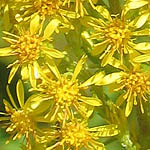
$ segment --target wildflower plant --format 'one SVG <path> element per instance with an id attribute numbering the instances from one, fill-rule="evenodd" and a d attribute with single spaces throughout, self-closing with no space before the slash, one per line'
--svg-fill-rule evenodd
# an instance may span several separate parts
<path id="1" fill-rule="evenodd" d="M 0 7 L 0 91 L 0 149 L 7 149 L 6 145 L 13 143 L 18 142 L 17 147 L 23 150 L 122 150 L 146 150 L 150 149 L 149 137 L 150 129 L 149 125 L 150 123 L 150 71 L 149 67 L 150 63 L 150 29 L 149 24 L 150 12 L 149 10 L 150 0 L 46 0 L 0 0 Z M 1 135 L 6 136 L 5 142 L 1 139 Z M 12 147 L 9 149 L 17 149 Z"/>

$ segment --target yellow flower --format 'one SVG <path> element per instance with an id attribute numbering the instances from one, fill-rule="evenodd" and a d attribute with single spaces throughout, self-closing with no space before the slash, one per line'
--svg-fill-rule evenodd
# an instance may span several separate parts
<path id="1" fill-rule="evenodd" d="M 136 29 L 134 25 L 133 26 L 133 22 L 127 19 L 123 12 L 122 11 L 121 17 L 117 16 L 114 17 L 114 16 L 111 17 L 108 11 L 109 10 L 107 10 L 101 6 L 97 6 L 96 9 L 104 19 L 98 18 L 100 19 L 95 19 L 90 17 L 88 20 L 89 21 L 88 24 L 92 26 L 93 26 L 94 30 L 90 38 L 93 39 L 98 40 L 98 44 L 94 44 L 93 49 L 91 52 L 94 56 L 101 54 L 100 59 L 102 59 L 101 65 L 104 66 L 108 64 L 108 63 L 115 54 L 115 57 L 117 53 L 119 53 L 120 59 L 123 64 L 123 58 L 124 54 L 130 54 L 134 52 L 135 50 L 134 46 L 136 45 L 134 43 L 135 37 L 143 35 L 149 35 L 149 32 L 146 32 L 146 29 L 136 31 L 137 27 Z"/>
<path id="2" fill-rule="evenodd" d="M 143 104 L 141 103 L 148 101 L 148 98 L 150 90 L 150 77 L 149 72 L 142 72 L 139 65 L 136 64 L 135 66 L 135 63 L 131 69 L 129 69 L 124 66 L 124 70 L 120 72 L 116 72 L 111 74 L 106 75 L 103 79 L 98 81 L 96 84 L 97 85 L 106 85 L 114 83 L 116 84 L 111 86 L 114 90 L 115 91 L 123 90 L 124 92 L 125 93 L 121 94 L 117 101 L 117 105 L 120 106 L 126 99 L 127 103 L 125 113 L 126 117 L 128 117 L 132 111 L 133 105 L 135 105 L 139 104 L 141 109 L 141 112 L 144 113 Z M 115 64 L 114 62 L 111 64 Z M 121 69 L 123 69 L 122 67 Z"/>
<path id="3" fill-rule="evenodd" d="M 60 0 L 28 0 L 24 2 L 20 1 L 16 2 L 16 7 L 21 8 L 18 11 L 17 15 L 16 13 L 16 19 L 18 22 L 25 21 L 29 21 L 33 19 L 38 16 L 40 19 L 40 24 L 41 28 L 42 28 L 45 22 L 45 20 L 48 21 L 48 25 L 50 25 L 50 21 L 54 19 L 57 20 L 55 19 L 59 20 L 59 23 L 61 23 L 61 27 L 68 28 L 72 28 L 70 21 L 69 22 L 68 17 L 71 18 L 75 18 L 75 13 L 64 9 L 63 4 L 64 3 Z M 23 13 L 22 11 L 23 9 Z"/>
<path id="4" fill-rule="evenodd" d="M 31 85 L 34 86 L 36 85 L 36 76 L 39 71 L 39 58 L 41 62 L 41 63 L 45 64 L 45 58 L 48 57 L 59 58 L 63 58 L 64 56 L 62 53 L 57 50 L 53 48 L 49 48 L 48 46 L 44 45 L 44 41 L 46 41 L 52 34 L 55 30 L 56 26 L 52 26 L 55 24 L 56 25 L 57 21 L 58 20 L 53 20 L 50 22 L 51 26 L 47 26 L 45 30 L 44 29 L 44 34 L 42 38 L 38 32 L 39 30 L 39 18 L 37 15 L 31 22 L 29 32 L 24 29 L 22 29 L 20 35 L 16 35 L 6 32 L 3 33 L 7 35 L 7 36 L 11 36 L 11 38 L 7 37 L 3 37 L 4 39 L 10 43 L 10 47 L 2 48 L 0 48 L 0 56 L 15 56 L 15 61 L 7 67 L 9 68 L 12 67 L 12 68 L 9 75 L 8 82 L 9 84 L 20 66 L 21 68 L 21 72 L 22 78 L 23 80 L 28 78 L 29 77 Z"/>
<path id="5" fill-rule="evenodd" d="M 89 88 L 87 87 L 93 84 L 103 76 L 103 72 L 101 72 L 93 76 L 86 81 L 84 83 L 80 84 L 77 79 L 76 79 L 82 68 L 82 67 L 86 60 L 86 56 L 83 56 L 78 63 L 72 76 L 73 77 L 70 77 L 66 75 L 61 75 L 54 63 L 52 63 L 52 60 L 47 60 L 49 67 L 53 72 L 57 79 L 48 79 L 48 77 L 44 77 L 43 82 L 36 87 L 38 88 L 32 88 L 37 91 L 40 91 L 41 95 L 39 96 L 42 97 L 49 99 L 52 104 L 51 109 L 46 115 L 45 118 L 50 119 L 48 120 L 52 121 L 57 118 L 57 119 L 60 118 L 67 119 L 71 117 L 71 112 L 76 110 L 78 112 L 84 117 L 86 118 L 90 115 L 93 108 L 92 106 L 101 106 L 102 102 L 96 97 L 90 97 L 82 96 L 80 91 Z M 40 101 L 38 101 L 34 102 L 33 105 L 36 105 L 40 107 L 40 102 L 41 102 L 42 98 L 38 98 L 41 99 Z M 91 105 L 92 109 L 88 109 Z M 99 76 L 99 78 L 96 77 Z M 86 104 L 87 106 L 84 105 Z"/>
<path id="6" fill-rule="evenodd" d="M 50 141 L 52 137 L 52 139 L 58 139 L 58 141 L 53 145 L 46 148 L 46 150 L 50 150 L 56 148 L 65 150 L 64 149 L 68 150 L 72 149 L 79 150 L 83 149 L 94 150 L 104 150 L 104 144 L 97 141 L 99 138 L 100 137 L 108 137 L 117 135 L 119 132 L 116 125 L 107 125 L 90 128 L 89 128 L 87 123 L 86 121 L 82 121 L 82 122 L 75 119 L 74 119 L 69 122 L 63 123 L 65 124 L 60 125 L 60 127 L 57 127 L 58 129 L 51 132 L 49 131 L 45 132 L 45 137 L 41 137 L 41 142 Z"/>
<path id="7" fill-rule="evenodd" d="M 150 5 L 150 1 L 148 0 L 128 0 L 125 5 L 124 8 L 125 6 L 125 12 L 126 14 L 129 10 L 136 9 L 142 8 L 138 11 L 140 11 L 139 16 L 138 16 L 136 21 L 135 19 L 135 26 L 138 28 L 142 27 L 146 22 L 147 21 L 149 20 L 150 16 L 150 8 L 149 10 Z"/>
<path id="8" fill-rule="evenodd" d="M 11 94 L 7 85 L 7 92 L 10 99 L 11 103 L 13 106 L 13 108 L 5 99 L 4 102 L 6 113 L 4 113 L 2 114 L 6 117 L 0 117 L 0 121 L 7 121 L 6 126 L 6 133 L 7 131 L 10 135 L 11 133 L 10 139 L 5 143 L 9 143 L 9 141 L 12 137 L 13 140 L 19 139 L 22 137 L 24 137 L 26 140 L 26 146 L 27 150 L 31 150 L 31 139 L 34 138 L 35 138 L 36 134 L 35 128 L 36 128 L 31 111 L 29 111 L 27 103 L 24 103 L 24 89 L 21 81 L 20 79 L 17 83 L 16 89 L 18 101 L 20 106 L 20 108 L 17 107 Z"/>

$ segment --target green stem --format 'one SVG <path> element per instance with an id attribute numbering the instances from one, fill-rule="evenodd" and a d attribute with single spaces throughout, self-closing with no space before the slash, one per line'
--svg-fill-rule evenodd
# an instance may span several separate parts
<path id="1" fill-rule="evenodd" d="M 120 2 L 119 0 L 109 0 L 110 10 L 111 13 L 114 14 L 120 14 L 121 13 L 121 9 Z"/>

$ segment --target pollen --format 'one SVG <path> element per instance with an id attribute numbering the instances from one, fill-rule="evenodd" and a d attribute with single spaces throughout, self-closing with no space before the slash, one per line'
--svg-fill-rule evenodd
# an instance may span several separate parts
<path id="1" fill-rule="evenodd" d="M 19 61 L 21 63 L 31 62 L 35 60 L 39 57 L 40 48 L 41 44 L 41 40 L 40 40 L 39 36 L 35 35 L 31 35 L 30 33 L 26 33 L 26 34 L 19 37 L 18 41 L 11 45 L 11 48 L 15 49 L 14 53 L 16 53 Z"/>
<path id="2" fill-rule="evenodd" d="M 61 130 L 61 134 L 62 140 L 61 144 L 67 144 L 75 147 L 76 148 L 84 146 L 84 147 L 88 145 L 88 141 L 89 143 L 92 139 L 89 133 L 86 128 L 86 125 L 82 123 L 80 123 L 73 121 L 74 122 L 70 122 L 66 124 L 65 125 Z"/>
<path id="3" fill-rule="evenodd" d="M 106 28 L 104 32 L 105 32 L 105 38 L 110 40 L 112 44 L 116 46 L 117 48 L 121 48 L 125 46 L 122 46 L 127 43 L 129 38 L 130 38 L 130 30 L 128 29 L 128 25 L 125 25 L 125 23 L 119 19 L 117 18 L 115 18 L 110 24 L 106 26 Z"/>
<path id="4" fill-rule="evenodd" d="M 38 9 L 39 13 L 43 16 L 48 15 L 52 15 L 56 13 L 59 9 L 59 7 L 61 3 L 59 0 L 43 0 L 39 1 L 35 1 L 34 4 L 35 8 Z"/>
<path id="5" fill-rule="evenodd" d="M 128 74 L 124 79 L 125 84 L 125 88 L 127 89 L 131 89 L 138 94 L 145 93 L 145 92 L 150 90 L 150 81 L 148 76 L 142 73 L 135 72 L 135 73 Z"/>
<path id="6" fill-rule="evenodd" d="M 28 132 L 33 132 L 33 123 L 30 118 L 29 115 L 22 110 L 17 110 L 19 111 L 14 111 L 11 116 L 10 121 L 11 121 L 11 125 L 8 127 L 6 131 L 9 132 L 17 131 L 18 135 L 17 137 L 20 138 L 20 136 L 27 133 Z"/>
<path id="7" fill-rule="evenodd" d="M 52 84 L 52 88 L 51 91 L 50 91 L 53 96 L 55 101 L 56 101 L 56 105 L 58 105 L 62 107 L 67 106 L 65 105 L 69 106 L 76 101 L 77 101 L 81 94 L 79 92 L 79 88 L 77 79 L 76 81 L 72 81 L 66 78 L 67 77 L 62 77 L 62 79 L 57 81 L 58 82 L 54 81 Z"/>

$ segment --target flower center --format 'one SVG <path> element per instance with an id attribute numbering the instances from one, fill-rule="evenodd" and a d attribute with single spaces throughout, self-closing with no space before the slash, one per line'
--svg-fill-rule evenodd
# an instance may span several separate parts
<path id="1" fill-rule="evenodd" d="M 77 148 L 77 147 L 81 147 L 89 144 L 87 143 L 90 141 L 91 141 L 92 138 L 91 137 L 85 126 L 86 125 L 82 123 L 72 122 L 68 122 L 70 123 L 66 123 L 66 124 L 61 130 L 62 140 L 62 144 L 66 143 L 66 144 L 74 146 Z"/>
<path id="2" fill-rule="evenodd" d="M 125 77 L 124 78 L 125 85 L 126 89 L 131 89 L 138 94 L 142 93 L 146 93 L 145 92 L 150 90 L 150 80 L 149 76 L 146 75 L 142 73 L 132 73 L 130 74 Z"/>
<path id="3" fill-rule="evenodd" d="M 125 23 L 119 19 L 115 18 L 116 19 L 113 19 L 112 23 L 111 23 L 106 27 L 105 32 L 105 38 L 110 40 L 112 43 L 113 44 L 118 48 L 124 47 L 123 46 L 128 40 L 130 36 L 130 30 L 129 30 L 127 25 L 125 25 Z"/>
<path id="4" fill-rule="evenodd" d="M 27 34 L 20 36 L 19 40 L 15 43 L 16 44 L 11 45 L 11 48 L 15 49 L 15 53 L 17 53 L 18 59 L 21 62 L 19 63 L 31 62 L 37 59 L 39 55 L 41 43 L 40 38 L 36 35 L 30 35 L 28 32 Z"/>
<path id="5" fill-rule="evenodd" d="M 64 79 L 62 76 L 62 79 L 56 82 L 53 82 L 52 85 L 52 90 L 50 91 L 53 96 L 55 101 L 56 101 L 56 103 L 62 107 L 64 107 L 65 105 L 69 106 L 73 104 L 72 103 L 77 100 L 78 100 L 79 95 L 80 96 L 78 84 L 77 80 L 75 81 L 74 82 L 64 77 Z"/>
<path id="6" fill-rule="evenodd" d="M 11 115 L 10 122 L 11 120 L 11 124 L 7 129 L 7 131 L 10 132 L 16 131 L 20 134 L 17 135 L 20 136 L 23 134 L 26 134 L 26 132 L 33 132 L 33 123 L 30 118 L 29 115 L 22 110 L 17 110 L 19 111 L 14 111 Z"/>
<path id="7" fill-rule="evenodd" d="M 52 15 L 56 13 L 59 9 L 59 7 L 61 4 L 62 3 L 58 0 L 43 0 L 39 1 L 39 0 L 35 2 L 34 1 L 34 5 L 37 10 L 38 8 L 39 13 L 43 16 L 48 15 Z"/>

